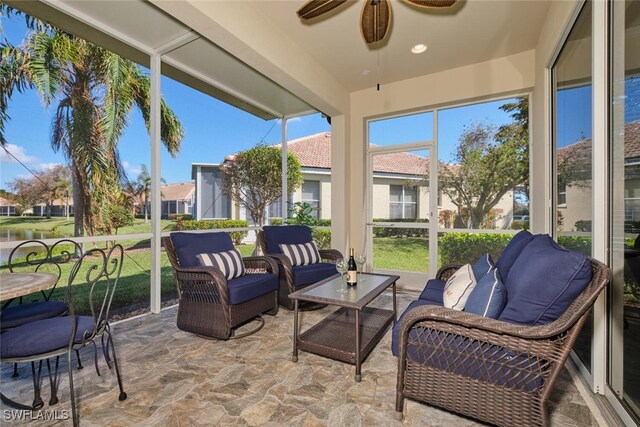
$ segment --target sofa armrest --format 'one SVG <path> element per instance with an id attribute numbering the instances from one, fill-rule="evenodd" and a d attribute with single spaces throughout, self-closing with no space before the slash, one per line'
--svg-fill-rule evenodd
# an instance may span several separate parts
<path id="1" fill-rule="evenodd" d="M 334 263 L 339 259 L 343 259 L 343 256 L 340 251 L 339 251 L 335 249 L 320 249 L 319 252 L 321 259 L 327 261 Z"/>
<path id="2" fill-rule="evenodd" d="M 274 260 L 269 257 L 265 256 L 251 256 L 249 257 L 243 257 L 243 261 L 245 266 L 245 269 L 249 270 L 248 274 L 253 274 L 268 273 L 275 274 L 277 277 L 279 274 L 279 269 L 277 264 Z"/>
<path id="3" fill-rule="evenodd" d="M 228 304 L 228 299 L 227 280 L 219 268 L 208 266 L 197 266 L 195 267 L 174 267 L 174 272 L 179 298 L 190 300 L 217 303 Z"/>
<path id="4" fill-rule="evenodd" d="M 439 269 L 436 275 L 436 278 L 445 282 L 452 276 L 454 272 L 464 265 L 460 263 L 453 263 L 444 266 Z"/>

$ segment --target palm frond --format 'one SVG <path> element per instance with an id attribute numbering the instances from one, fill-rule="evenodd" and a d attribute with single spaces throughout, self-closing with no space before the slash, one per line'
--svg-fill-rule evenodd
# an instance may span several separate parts
<path id="1" fill-rule="evenodd" d="M 1 55 L 0 60 L 0 145 L 8 144 L 5 137 L 5 124 L 10 118 L 8 114 L 8 105 L 14 90 L 21 92 L 30 87 L 31 83 L 27 65 L 28 59 L 28 55 L 20 49 L 8 44 L 0 44 L 0 51 Z"/>

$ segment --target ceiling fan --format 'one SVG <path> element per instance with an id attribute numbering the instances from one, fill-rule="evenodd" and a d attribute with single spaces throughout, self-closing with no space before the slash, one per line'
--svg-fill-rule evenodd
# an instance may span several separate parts
<path id="1" fill-rule="evenodd" d="M 365 0 L 363 6 L 361 13 L 361 33 L 365 42 L 369 45 L 376 43 L 384 39 L 390 24 L 391 18 L 391 9 L 390 0 Z M 297 12 L 298 17 L 304 20 L 309 20 L 330 11 L 346 2 L 348 0 L 310 0 L 301 7 Z M 403 0 L 408 3 L 423 8 L 447 8 L 452 6 L 459 0 Z"/>

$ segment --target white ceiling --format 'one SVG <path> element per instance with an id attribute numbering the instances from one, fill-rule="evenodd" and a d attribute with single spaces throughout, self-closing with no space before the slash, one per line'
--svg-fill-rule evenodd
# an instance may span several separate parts
<path id="1" fill-rule="evenodd" d="M 392 12 L 392 24 L 384 46 L 378 50 L 368 48 L 360 35 L 360 11 L 364 0 L 352 0 L 330 12 L 328 17 L 320 17 L 310 23 L 304 23 L 296 16 L 296 10 L 306 2 L 302 0 L 262 0 L 254 2 L 255 6 L 324 67 L 350 92 L 373 86 L 378 82 L 382 84 L 485 61 L 535 48 L 542 25 L 550 5 L 550 1 L 536 0 L 462 0 L 449 10 L 423 10 L 399 0 L 391 0 Z M 417 55 L 410 52 L 410 47 L 422 42 L 429 46 L 425 53 Z"/>

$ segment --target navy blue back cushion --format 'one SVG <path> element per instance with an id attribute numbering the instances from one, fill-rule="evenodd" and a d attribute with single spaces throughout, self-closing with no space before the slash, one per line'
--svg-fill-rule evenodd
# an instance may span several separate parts
<path id="1" fill-rule="evenodd" d="M 501 277 L 505 283 L 508 279 L 508 276 L 512 266 L 524 248 L 531 240 L 534 236 L 527 230 L 522 230 L 514 236 L 504 250 L 496 264 L 496 267 L 499 271 Z"/>
<path id="2" fill-rule="evenodd" d="M 512 267 L 506 282 L 508 297 L 507 304 L 498 319 L 509 322 L 533 325 L 541 325 L 549 323 L 557 319 L 586 287 L 591 280 L 592 274 L 591 263 L 585 255 L 570 251 L 560 246 L 548 235 L 539 235 L 534 238 L 524 249 Z"/>
<path id="3" fill-rule="evenodd" d="M 263 229 L 268 254 L 281 254 L 282 252 L 279 246 L 281 244 L 301 244 L 313 241 L 311 230 L 309 227 L 302 225 L 289 225 L 287 226 L 264 226 Z"/>
<path id="4" fill-rule="evenodd" d="M 225 232 L 195 233 L 179 232 L 175 232 L 170 234 L 179 262 L 182 267 L 192 267 L 201 265 L 197 257 L 198 254 L 207 253 L 215 253 L 227 251 L 234 249 L 233 243 L 229 234 Z"/>
<path id="5" fill-rule="evenodd" d="M 494 267 L 494 263 L 489 253 L 487 253 L 481 257 L 472 265 L 472 269 L 476 282 L 478 282 Z"/>

